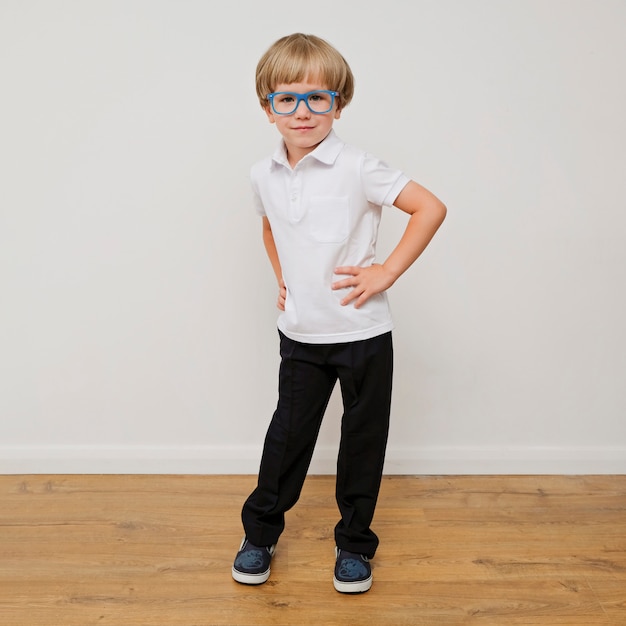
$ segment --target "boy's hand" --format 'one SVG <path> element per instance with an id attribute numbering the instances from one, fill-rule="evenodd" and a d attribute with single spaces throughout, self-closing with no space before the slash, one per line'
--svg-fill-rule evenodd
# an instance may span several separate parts
<path id="1" fill-rule="evenodd" d="M 285 311 L 285 307 L 286 297 L 287 293 L 285 284 L 283 278 L 279 282 L 279 293 L 277 303 L 278 310 Z"/>
<path id="2" fill-rule="evenodd" d="M 346 297 L 341 300 L 341 305 L 345 306 L 354 300 L 354 308 L 358 308 L 366 302 L 370 297 L 387 289 L 395 282 L 395 278 L 381 264 L 374 264 L 368 267 L 348 266 L 337 267 L 334 274 L 343 275 L 349 275 L 349 277 L 338 281 L 332 284 L 332 289 L 353 288 Z"/>

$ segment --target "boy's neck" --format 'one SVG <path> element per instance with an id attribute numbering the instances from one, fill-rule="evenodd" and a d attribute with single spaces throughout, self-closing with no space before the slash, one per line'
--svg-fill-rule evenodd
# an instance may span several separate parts
<path id="1" fill-rule="evenodd" d="M 309 154 L 316 150 L 328 137 L 333 132 L 331 128 L 327 135 L 320 142 L 315 145 L 304 148 L 292 145 L 290 146 L 283 140 L 284 149 L 286 154 L 287 160 L 293 170 L 301 160 Z"/>

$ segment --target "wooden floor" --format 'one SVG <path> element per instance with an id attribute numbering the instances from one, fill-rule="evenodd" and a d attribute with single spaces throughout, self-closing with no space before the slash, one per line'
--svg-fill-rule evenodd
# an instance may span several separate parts
<path id="1" fill-rule="evenodd" d="M 238 514 L 243 500 L 255 484 L 252 476 L 0 476 L 0 622 L 2 626 L 176 625 L 193 626 L 271 626 L 538 625 L 626 625 L 626 476 L 388 477 L 384 480 L 374 526 L 382 542 L 373 563 L 374 585 L 368 594 L 347 597 L 334 591 L 332 583 L 336 513 L 333 477 L 308 477 L 300 502 L 290 513 L 273 561 L 270 582 L 255 588 L 233 582 L 230 570 L 242 533 Z"/>

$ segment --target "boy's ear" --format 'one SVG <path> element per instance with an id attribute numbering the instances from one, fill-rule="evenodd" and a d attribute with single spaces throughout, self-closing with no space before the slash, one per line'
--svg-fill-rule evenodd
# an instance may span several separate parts
<path id="1" fill-rule="evenodd" d="M 263 108 L 267 116 L 270 123 L 275 123 L 275 118 L 270 106 L 269 105 L 264 107 Z"/>
<path id="2" fill-rule="evenodd" d="M 339 108 L 336 108 L 334 115 L 334 119 L 339 120 L 341 115 L 342 109 L 338 107 Z"/>

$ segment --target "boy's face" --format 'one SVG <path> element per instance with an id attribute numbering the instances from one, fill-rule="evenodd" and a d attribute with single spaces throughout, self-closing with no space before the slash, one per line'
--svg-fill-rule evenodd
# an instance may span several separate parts
<path id="1" fill-rule="evenodd" d="M 335 120 L 340 118 L 340 112 L 336 99 L 333 107 L 328 113 L 317 114 L 310 111 L 305 102 L 301 101 L 294 113 L 286 115 L 278 115 L 273 112 L 270 105 L 264 108 L 270 123 L 275 123 L 278 130 L 282 136 L 286 147 L 289 162 L 293 165 L 306 155 L 314 150 L 329 133 Z M 312 91 L 329 89 L 325 85 L 308 78 L 304 82 L 284 84 L 278 84 L 275 88 L 275 92 L 290 92 L 300 94 Z"/>

